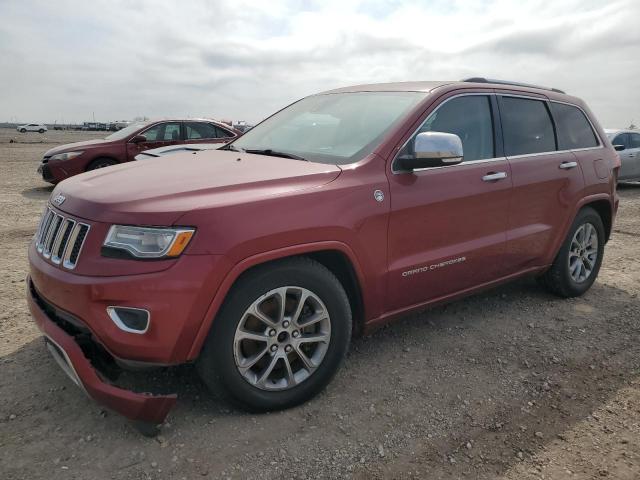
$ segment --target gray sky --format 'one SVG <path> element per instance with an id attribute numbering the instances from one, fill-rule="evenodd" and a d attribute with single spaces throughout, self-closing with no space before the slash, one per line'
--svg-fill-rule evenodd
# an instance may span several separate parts
<path id="1" fill-rule="evenodd" d="M 137 117 L 202 116 L 254 122 L 302 96 L 340 86 L 362 83 L 413 80 L 450 80 L 476 75 L 554 86 L 585 99 L 605 127 L 626 127 L 632 120 L 640 125 L 640 0 L 458 0 L 407 1 L 399 0 L 323 0 L 259 1 L 239 0 L 141 1 L 105 0 L 79 1 L 1 0 L 0 9 L 0 121 L 77 122 L 91 120 L 93 111 L 98 122 Z"/>

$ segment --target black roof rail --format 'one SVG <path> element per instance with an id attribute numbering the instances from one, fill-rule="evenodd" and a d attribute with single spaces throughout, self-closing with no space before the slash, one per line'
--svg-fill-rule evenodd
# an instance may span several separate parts
<path id="1" fill-rule="evenodd" d="M 525 87 L 547 90 L 563 94 L 567 93 L 562 90 L 556 88 L 552 88 L 546 87 L 530 84 L 518 82 L 502 80 L 494 79 L 490 79 L 482 77 L 472 77 L 461 80 L 462 82 L 475 83 L 487 83 Z"/>

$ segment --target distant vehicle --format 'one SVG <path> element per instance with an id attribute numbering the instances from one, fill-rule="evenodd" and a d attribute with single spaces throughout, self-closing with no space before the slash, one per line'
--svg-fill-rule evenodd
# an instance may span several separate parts
<path id="1" fill-rule="evenodd" d="M 177 119 L 173 120 L 160 120 L 135 123 L 112 134 L 103 139 L 97 139 L 58 146 L 46 152 L 38 169 L 44 181 L 55 184 L 69 177 L 88 171 L 134 160 L 142 151 L 179 144 L 210 143 L 223 144 L 237 137 L 241 132 L 219 122 L 205 119 Z"/>
<path id="2" fill-rule="evenodd" d="M 216 149 L 221 147 L 221 143 L 210 143 L 204 144 L 192 144 L 172 145 L 144 151 L 135 157 L 135 161 L 150 159 L 174 154 L 179 153 L 192 152 L 194 153 L 199 151 Z"/>
<path id="3" fill-rule="evenodd" d="M 48 130 L 46 125 L 42 124 L 31 123 L 33 124 L 28 124 L 20 126 L 17 127 L 17 131 L 22 132 L 20 133 L 33 132 L 45 133 Z"/>
<path id="4" fill-rule="evenodd" d="M 607 136 L 620 156 L 621 164 L 620 172 L 618 177 L 618 181 L 640 181 L 640 132 L 632 130 L 626 130 L 606 129 L 605 131 Z"/>

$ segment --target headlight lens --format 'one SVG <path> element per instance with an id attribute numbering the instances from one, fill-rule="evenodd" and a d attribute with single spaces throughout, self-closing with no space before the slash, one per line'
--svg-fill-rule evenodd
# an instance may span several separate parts
<path id="1" fill-rule="evenodd" d="M 175 228 L 142 227 L 118 225 L 112 225 L 102 246 L 125 251 L 137 258 L 171 258 L 179 256 L 187 246 L 196 229 L 179 227 Z"/>
<path id="2" fill-rule="evenodd" d="M 75 151 L 71 152 L 67 152 L 54 155 L 49 159 L 51 160 L 68 160 L 76 157 L 82 154 L 84 152 L 82 151 Z"/>

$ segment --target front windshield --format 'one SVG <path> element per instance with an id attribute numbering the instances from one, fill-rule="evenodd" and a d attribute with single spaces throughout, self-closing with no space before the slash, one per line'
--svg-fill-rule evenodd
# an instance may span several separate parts
<path id="1" fill-rule="evenodd" d="M 138 122 L 128 126 L 105 137 L 105 139 L 110 141 L 123 139 L 134 133 L 141 128 L 150 123 L 151 122 Z"/>
<path id="2" fill-rule="evenodd" d="M 398 121 L 424 98 L 427 94 L 419 92 L 353 92 L 345 93 L 316 95 L 305 98 L 286 108 L 245 133 L 229 147 L 247 150 L 264 150 L 295 155 L 311 161 L 336 164 L 347 164 L 361 160 L 377 146 L 386 134 Z"/>

